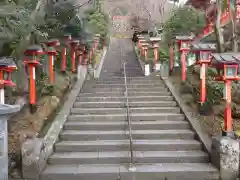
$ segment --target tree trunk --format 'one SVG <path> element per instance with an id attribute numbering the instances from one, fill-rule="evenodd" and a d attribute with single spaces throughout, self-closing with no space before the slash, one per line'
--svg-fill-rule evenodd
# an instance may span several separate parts
<path id="1" fill-rule="evenodd" d="M 236 27 L 237 14 L 236 10 L 237 12 L 236 4 L 234 8 L 234 9 L 229 8 L 231 21 L 232 29 L 232 51 L 234 52 L 238 52 L 238 45 L 236 33 L 237 28 Z"/>
<path id="2" fill-rule="evenodd" d="M 223 33 L 221 29 L 221 22 L 222 6 L 222 0 L 217 0 L 216 5 L 217 3 L 217 17 L 215 25 L 215 32 L 217 43 L 217 50 L 220 54 L 220 52 L 224 52 L 224 40 Z"/>

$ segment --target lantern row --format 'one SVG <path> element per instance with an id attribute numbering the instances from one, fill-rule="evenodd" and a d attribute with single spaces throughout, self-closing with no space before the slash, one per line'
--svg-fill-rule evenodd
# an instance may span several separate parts
<path id="1" fill-rule="evenodd" d="M 226 101 L 225 105 L 224 118 L 224 131 L 229 134 L 232 134 L 233 130 L 232 124 L 231 103 L 231 82 L 233 81 L 240 80 L 240 76 L 238 76 L 238 69 L 240 62 L 240 53 L 216 53 L 216 45 L 208 43 L 194 43 L 192 36 L 176 36 L 175 41 L 171 44 L 170 49 L 170 74 L 172 73 L 177 62 L 180 57 L 181 73 L 181 78 L 183 82 L 186 81 L 187 59 L 187 55 L 192 54 L 196 61 L 192 60 L 192 63 L 189 63 L 189 65 L 200 65 L 200 104 L 203 105 L 206 101 L 206 71 L 208 66 L 215 67 L 219 72 L 218 76 L 213 78 L 217 81 L 223 81 L 225 85 L 224 94 L 224 98 Z"/>
<path id="2" fill-rule="evenodd" d="M 29 101 L 31 111 L 36 104 L 36 79 L 35 70 L 37 66 L 41 65 L 38 58 L 42 55 L 48 55 L 48 60 L 49 84 L 53 85 L 55 80 L 54 66 L 55 58 L 59 55 L 58 51 L 59 51 L 58 47 L 60 46 L 60 41 L 57 39 L 52 39 L 44 43 L 47 47 L 45 51 L 40 45 L 34 45 L 27 48 L 24 53 L 25 56 L 24 63 L 28 70 L 29 74 Z M 61 68 L 62 73 L 66 73 L 67 55 L 67 49 L 69 49 L 71 58 L 71 69 L 72 73 L 77 73 L 76 64 L 76 58 L 79 58 L 78 63 L 77 61 L 78 66 L 83 65 L 87 65 L 88 61 L 94 57 L 94 52 L 98 47 L 100 35 L 99 34 L 95 35 L 89 54 L 86 50 L 86 46 L 80 43 L 80 41 L 72 39 L 71 34 L 66 34 L 68 35 L 64 35 L 64 41 L 62 50 Z M 11 79 L 11 73 L 16 70 L 17 70 L 16 61 L 15 57 L 0 57 L 0 103 L 5 104 L 4 89 L 5 86 L 16 86 Z M 80 70 L 80 68 L 77 69 Z"/>
<path id="3" fill-rule="evenodd" d="M 159 57 L 159 42 L 161 41 L 161 37 L 152 37 L 148 40 L 150 41 L 145 40 L 143 36 L 139 35 L 137 35 L 138 41 L 138 45 L 137 43 L 138 48 L 140 51 L 140 55 L 146 59 L 147 59 L 148 55 L 148 50 L 149 48 L 153 48 L 154 58 L 154 69 L 157 71 L 161 70 L 160 69 L 160 64 L 158 63 Z M 146 75 L 150 75 L 148 74 L 150 73 L 146 74 Z"/>

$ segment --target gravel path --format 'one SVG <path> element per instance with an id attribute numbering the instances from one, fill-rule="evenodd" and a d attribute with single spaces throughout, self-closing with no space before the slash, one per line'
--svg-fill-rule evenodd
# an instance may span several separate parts
<path id="1" fill-rule="evenodd" d="M 114 76 L 119 76 L 123 77 L 123 71 L 124 73 L 123 66 L 124 61 L 126 64 L 126 72 L 127 76 L 131 77 L 138 76 L 143 76 L 143 74 L 139 63 L 136 56 L 132 42 L 130 39 L 111 38 L 109 48 L 104 61 L 102 70 L 100 74 L 100 79 L 108 78 Z"/>

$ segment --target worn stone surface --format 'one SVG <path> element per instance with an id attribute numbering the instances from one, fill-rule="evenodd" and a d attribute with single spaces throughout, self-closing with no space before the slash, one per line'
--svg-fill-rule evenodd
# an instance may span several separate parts
<path id="1" fill-rule="evenodd" d="M 100 79 L 108 78 L 114 76 L 119 76 L 123 77 L 123 64 L 125 61 L 126 65 L 126 73 L 128 77 L 134 77 L 143 75 L 141 71 L 141 68 L 138 62 L 136 55 L 134 51 L 134 48 L 130 39 L 123 39 L 111 38 L 111 39 L 108 52 L 106 55 L 106 59 L 104 61 L 102 70 L 100 74 Z"/>
<path id="2" fill-rule="evenodd" d="M 47 133 L 43 139 L 38 139 L 38 138 L 26 141 L 22 146 L 22 171 L 23 177 L 29 180 L 35 180 L 39 179 L 39 175 L 42 170 L 45 166 L 48 158 L 52 153 L 54 144 L 57 140 L 59 134 L 62 129 L 64 123 L 65 123 L 67 115 L 68 115 L 73 104 L 85 80 L 86 74 L 87 72 L 85 67 L 81 69 L 81 73 L 82 71 L 81 77 L 77 82 L 69 95 L 67 100 L 62 108 L 62 109 L 55 118 L 54 122 L 53 123 L 49 129 Z"/>
<path id="3" fill-rule="evenodd" d="M 94 74 L 94 78 L 99 78 L 102 67 L 105 59 L 106 54 L 107 54 L 108 49 L 106 46 L 103 50 L 102 56 L 99 64 L 96 68 L 95 66 Z"/>
<path id="4" fill-rule="evenodd" d="M 214 137 L 213 139 L 211 151 L 211 160 L 214 165 L 220 169 L 220 173 L 222 180 L 236 180 L 238 176 L 239 172 L 239 151 L 240 153 L 239 146 L 239 141 L 237 140 L 232 139 L 228 137 Z"/>

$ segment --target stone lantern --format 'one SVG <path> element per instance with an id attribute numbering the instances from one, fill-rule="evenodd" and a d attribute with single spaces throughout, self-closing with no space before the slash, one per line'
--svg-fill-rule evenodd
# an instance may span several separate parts
<path id="1" fill-rule="evenodd" d="M 11 115 L 19 111 L 20 110 L 20 106 L 16 105 L 14 105 L 0 104 L 0 180 L 8 180 L 8 135 L 7 122 Z"/>
<path id="2" fill-rule="evenodd" d="M 200 104 L 203 105 L 206 101 L 206 73 L 207 67 L 211 62 L 211 53 L 215 52 L 216 50 L 216 45 L 214 44 L 204 43 L 193 43 L 195 44 L 191 44 L 190 49 L 191 47 L 191 52 L 195 53 L 195 54 L 197 58 L 196 64 L 199 65 L 200 65 Z"/>
<path id="3" fill-rule="evenodd" d="M 30 109 L 31 113 L 34 113 L 36 109 L 36 73 L 36 66 L 40 65 L 40 63 L 37 59 L 37 56 L 44 54 L 42 47 L 38 45 L 34 45 L 25 50 L 25 54 L 26 56 L 24 62 L 27 65 L 29 73 L 29 99 Z"/>
<path id="4" fill-rule="evenodd" d="M 54 84 L 55 75 L 54 70 L 54 64 L 55 58 L 58 54 L 56 48 L 56 47 L 60 46 L 60 43 L 58 39 L 52 39 L 50 40 L 45 43 L 48 48 L 46 52 L 47 55 L 48 53 L 49 59 L 49 67 L 48 65 L 49 71 L 49 82 L 50 84 Z"/>
<path id="5" fill-rule="evenodd" d="M 212 66 L 216 67 L 219 71 L 220 72 L 219 76 L 215 77 L 215 80 L 224 82 L 225 86 L 223 94 L 226 102 L 225 104 L 224 119 L 224 126 L 223 130 L 227 135 L 231 135 L 233 132 L 232 120 L 231 101 L 231 82 L 233 81 L 240 80 L 240 76 L 238 74 L 238 70 L 240 62 L 240 53 L 213 53 L 212 56 Z"/>
<path id="6" fill-rule="evenodd" d="M 71 68 L 73 73 L 77 72 L 76 71 L 76 48 L 79 43 L 79 40 L 72 40 L 70 41 L 71 49 L 71 64 L 72 68 Z"/>
<path id="7" fill-rule="evenodd" d="M 17 69 L 17 67 L 15 63 L 15 58 L 11 57 L 0 57 L 0 89 L 0 103 L 3 104 L 5 103 L 5 92 L 4 90 L 5 86 L 9 86 L 10 87 L 15 86 L 15 85 L 11 79 L 11 73 Z M 5 74 L 7 74 L 7 78 L 5 78 Z"/>
<path id="8" fill-rule="evenodd" d="M 154 67 L 156 71 L 159 71 L 160 69 L 160 63 L 158 62 L 159 60 L 159 42 L 161 41 L 161 37 L 151 37 L 150 40 L 153 45 L 154 53 L 154 66 L 156 67 Z"/>
<path id="9" fill-rule="evenodd" d="M 193 39 L 193 37 L 191 36 L 176 36 L 176 42 L 178 43 L 180 52 L 181 70 L 181 75 L 182 81 L 185 81 L 186 79 L 187 61 L 187 55 L 190 49 L 190 44 Z"/>
<path id="10" fill-rule="evenodd" d="M 66 71 L 67 61 L 66 63 L 67 59 L 66 57 L 67 53 L 67 48 L 69 44 L 69 43 L 71 40 L 71 34 L 65 34 L 64 37 L 64 46 L 62 50 L 62 54 L 61 69 L 62 73 L 65 73 Z"/>

